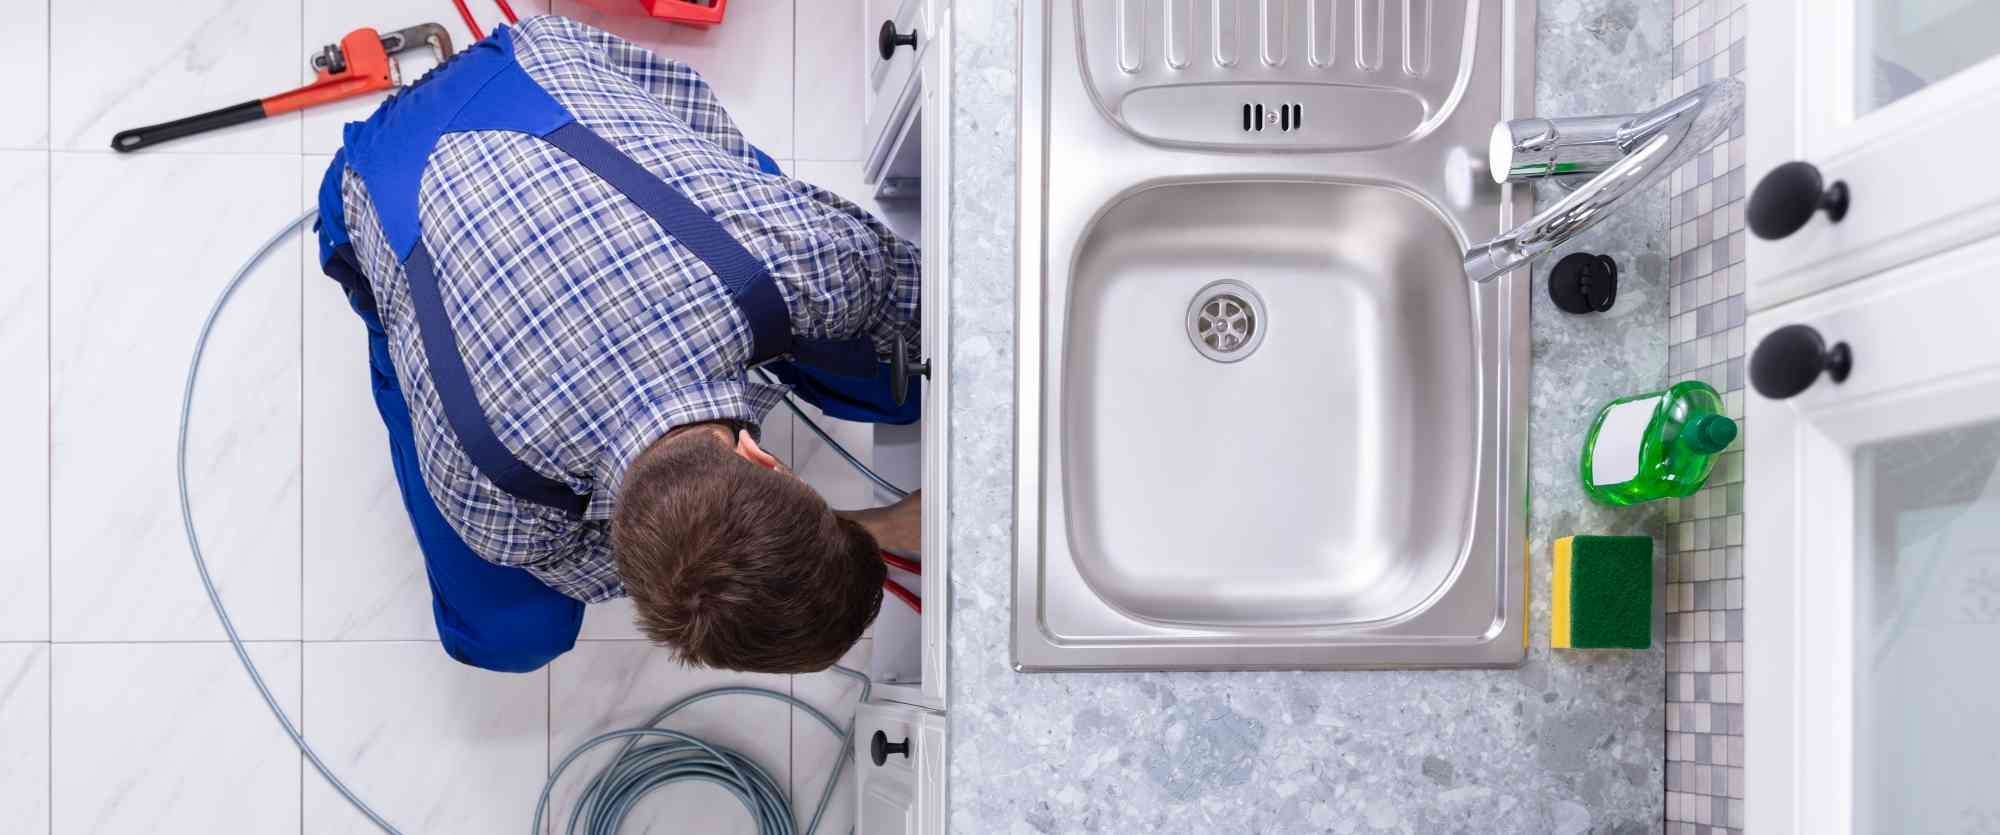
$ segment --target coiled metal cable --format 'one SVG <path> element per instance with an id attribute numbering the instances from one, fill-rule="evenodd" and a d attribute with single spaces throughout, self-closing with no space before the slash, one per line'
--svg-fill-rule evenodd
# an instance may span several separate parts
<path id="1" fill-rule="evenodd" d="M 623 739 L 624 744 L 611 763 L 590 780 L 573 808 L 564 831 L 567 835 L 615 835 L 646 792 L 682 781 L 702 781 L 717 784 L 734 794 L 753 817 L 760 835 L 792 835 L 798 831 L 784 790 L 762 768 L 738 752 L 659 725 L 684 708 L 707 699 L 730 695 L 758 696 L 784 702 L 801 709 L 840 740 L 840 751 L 804 834 L 816 833 L 838 783 L 839 777 L 852 757 L 851 724 L 844 728 L 819 709 L 791 695 L 756 687 L 724 686 L 695 693 L 659 711 L 644 727 L 606 732 L 576 747 L 553 769 L 537 805 L 534 832 L 543 832 L 542 823 L 555 785 L 567 768 L 591 748 Z M 867 702 L 871 685 L 865 674 L 837 665 L 832 670 L 858 680 L 862 687 L 860 701 Z"/>

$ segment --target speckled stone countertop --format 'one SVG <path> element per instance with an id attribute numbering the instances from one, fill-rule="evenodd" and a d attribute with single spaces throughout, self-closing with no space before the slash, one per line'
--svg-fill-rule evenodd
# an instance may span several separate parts
<path id="1" fill-rule="evenodd" d="M 1589 504 L 1574 483 L 1577 449 L 1597 406 L 1620 394 L 1661 386 L 1665 378 L 1666 203 L 1662 191 L 1625 208 L 1577 244 L 1614 255 L 1622 268 L 1618 304 L 1609 314 L 1569 318 L 1548 303 L 1541 266 L 1533 276 L 1531 454 L 1532 651 L 1522 668 L 1500 671 L 1259 673 L 1021 674 L 1010 669 L 1015 231 L 1017 0 L 958 0 L 955 16 L 950 435 L 950 820 L 952 832 L 1275 833 L 1643 833 L 1661 829 L 1664 726 L 1662 629 L 1651 653 L 1561 655 L 1547 650 L 1549 541 L 1570 533 L 1659 533 L 1661 516 L 1645 509 L 1614 511 Z M 1540 0 L 1537 107 L 1543 114 L 1627 113 L 1659 100 L 1669 72 L 1671 0 Z"/>

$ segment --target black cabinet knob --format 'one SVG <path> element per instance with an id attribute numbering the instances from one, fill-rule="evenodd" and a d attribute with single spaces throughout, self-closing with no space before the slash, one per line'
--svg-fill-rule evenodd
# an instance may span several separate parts
<path id="1" fill-rule="evenodd" d="M 873 735 L 871 742 L 871 759 L 876 766 L 883 766 L 892 754 L 899 754 L 908 759 L 910 755 L 910 740 L 906 738 L 902 742 L 891 743 L 883 731 L 877 730 Z"/>
<path id="2" fill-rule="evenodd" d="M 1846 342 L 1836 343 L 1830 349 L 1815 328 L 1800 323 L 1774 330 L 1759 342 L 1750 359 L 1749 375 L 1752 385 L 1760 395 L 1770 399 L 1785 399 L 1801 393 L 1812 385 L 1823 371 L 1836 383 L 1844 382 L 1852 370 L 1852 354 Z"/>
<path id="3" fill-rule="evenodd" d="M 918 43 L 917 33 L 913 30 L 906 34 L 902 34 L 897 31 L 893 20 L 885 20 L 878 31 L 878 50 L 881 58 L 886 61 L 892 59 L 897 48 L 903 46 L 908 46 L 914 50 Z"/>
<path id="4" fill-rule="evenodd" d="M 1746 222 L 1753 233 L 1766 240 L 1777 240 L 1790 235 L 1805 226 L 1817 212 L 1824 211 L 1830 222 L 1837 223 L 1843 219 L 1849 206 L 1849 190 L 1844 182 L 1837 181 L 1826 187 L 1821 172 L 1809 162 L 1794 161 L 1776 167 L 1761 180 L 1752 193 L 1746 209 Z"/>
<path id="5" fill-rule="evenodd" d="M 899 333 L 894 340 L 894 355 L 891 360 L 890 378 L 891 392 L 894 403 L 898 406 L 904 405 L 908 398 L 911 380 L 916 377 L 928 378 L 930 374 L 930 364 L 926 359 L 912 362 L 908 359 L 910 352 L 904 336 Z"/>

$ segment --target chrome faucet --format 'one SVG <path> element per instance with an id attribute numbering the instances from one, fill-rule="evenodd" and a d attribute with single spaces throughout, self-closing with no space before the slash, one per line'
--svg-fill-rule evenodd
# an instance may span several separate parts
<path id="1" fill-rule="evenodd" d="M 1469 278 L 1483 283 L 1520 267 L 1590 227 L 1633 193 L 1645 188 L 1709 148 L 1741 111 L 1744 85 L 1733 79 L 1716 80 L 1647 113 L 1608 116 L 1515 120 L 1495 125 L 1488 149 L 1491 174 L 1498 184 L 1554 176 L 1597 175 L 1517 228 L 1466 252 L 1463 265 Z"/>

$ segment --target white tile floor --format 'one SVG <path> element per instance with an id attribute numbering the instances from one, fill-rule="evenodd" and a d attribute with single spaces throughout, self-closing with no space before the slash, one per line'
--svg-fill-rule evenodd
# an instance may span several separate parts
<path id="1" fill-rule="evenodd" d="M 314 0 L 286 3 L 230 0 L 33 0 L 0 10 L 0 243 L 8 253 L 0 299 L 0 458 L 12 471 L 0 483 L 0 635 L 0 799 L 8 832 L 366 832 L 366 826 L 299 759 L 235 666 L 185 555 L 172 488 L 172 427 L 187 350 L 212 293 L 269 230 L 306 204 L 345 121 L 366 115 L 368 102 L 275 119 L 125 157 L 107 150 L 111 133 L 275 92 L 304 78 L 306 53 L 355 26 L 402 27 L 426 18 L 447 24 L 463 45 L 470 37 L 446 1 Z M 333 767 L 410 833 L 487 833 L 525 827 L 549 766 L 581 738 L 638 721 L 685 693 L 724 682 L 771 686 L 847 716 L 857 692 L 834 676 L 749 676 L 679 668 L 637 637 L 625 606 L 592 607 L 579 648 L 538 674 L 508 677 L 457 666 L 436 645 L 420 561 L 406 526 L 366 389 L 361 331 L 300 240 L 287 243 L 241 293 L 218 331 L 200 389 L 191 452 L 197 521 L 239 628 L 278 696 Z M 576 13 L 698 67 L 750 136 L 796 175 L 860 199 L 862 0 L 737 0 L 724 26 L 703 32 L 632 19 L 601 18 L 568 0 L 515 0 L 516 9 Z M 802 817 L 817 797 L 835 745 L 815 722 L 783 705 L 737 699 L 697 707 L 681 726 L 747 752 L 793 792 Z M 768 426 L 766 443 L 841 505 L 881 500 L 783 411 Z M 680 831 L 749 832 L 748 822 L 720 790 L 694 786 L 648 801 Z M 824 832 L 846 832 L 853 810 L 845 789 Z M 866 455 L 869 428 L 829 426 Z M 915 217 L 876 207 L 899 228 L 914 231 Z M 495 13 L 487 0 L 468 0 L 490 29 Z"/>

